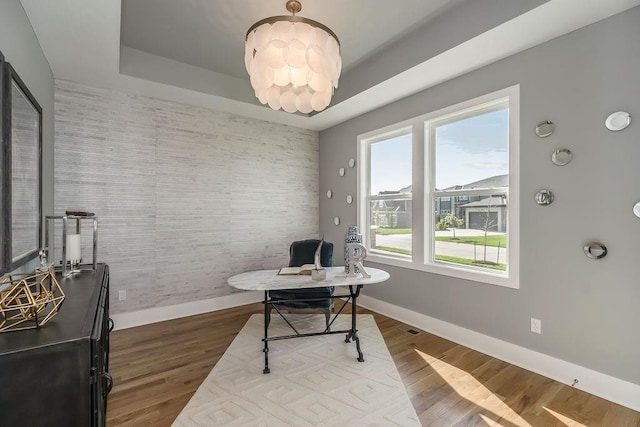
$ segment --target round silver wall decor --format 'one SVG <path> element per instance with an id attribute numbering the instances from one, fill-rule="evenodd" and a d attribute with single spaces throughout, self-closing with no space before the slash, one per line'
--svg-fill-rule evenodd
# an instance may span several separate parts
<path id="1" fill-rule="evenodd" d="M 545 121 L 538 124 L 535 129 L 535 132 L 538 137 L 543 138 L 550 136 L 554 131 L 555 129 L 555 125 L 553 122 L 549 121 Z"/>
<path id="2" fill-rule="evenodd" d="M 615 131 L 619 131 L 624 129 L 630 125 L 631 121 L 631 117 L 629 113 L 622 111 L 618 111 L 620 112 L 615 112 L 611 114 L 607 117 L 605 121 L 605 125 L 608 130 Z"/>
<path id="3" fill-rule="evenodd" d="M 569 149 L 563 148 L 555 151 L 552 155 L 552 161 L 555 165 L 562 166 L 567 165 L 571 161 L 573 156 L 572 152 Z"/>
<path id="4" fill-rule="evenodd" d="M 355 165 L 355 160 L 354 158 L 350 158 L 348 162 L 348 166 L 351 168 L 353 168 Z"/>
<path id="5" fill-rule="evenodd" d="M 326 196 L 328 199 L 332 198 L 332 190 L 328 190 L 326 194 Z"/>
<path id="6" fill-rule="evenodd" d="M 599 242 L 590 242 L 583 245 L 583 250 L 586 256 L 592 259 L 599 259 L 603 258 L 607 255 L 608 251 L 605 245 Z"/>
<path id="7" fill-rule="evenodd" d="M 550 190 L 544 189 L 539 191 L 536 195 L 535 199 L 537 204 L 540 205 L 549 205 L 553 202 L 554 198 L 554 193 Z"/>
<path id="8" fill-rule="evenodd" d="M 640 218 L 640 202 L 638 202 L 634 205 L 633 210 L 634 215 Z"/>
<path id="9" fill-rule="evenodd" d="M 337 227 L 340 223 L 340 218 L 336 216 L 335 218 L 334 216 L 334 223 Z"/>
<path id="10" fill-rule="evenodd" d="M 349 204 L 351 204 L 353 202 L 353 198 L 352 195 L 348 195 L 346 198 L 346 202 Z"/>
<path id="11" fill-rule="evenodd" d="M 339 176 L 341 176 L 341 177 L 345 175 L 345 168 L 341 167 L 339 170 Z"/>

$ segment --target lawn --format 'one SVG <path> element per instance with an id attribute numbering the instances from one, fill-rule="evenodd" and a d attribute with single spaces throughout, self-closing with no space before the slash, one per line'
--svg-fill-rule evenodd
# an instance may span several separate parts
<path id="1" fill-rule="evenodd" d="M 411 234 L 413 229 L 409 228 L 389 228 L 381 227 L 376 230 L 376 234 L 383 235 L 390 235 L 407 234 Z"/>
<path id="2" fill-rule="evenodd" d="M 455 240 L 451 237 L 445 236 L 436 237 L 436 241 L 453 242 L 451 243 L 471 244 L 484 245 L 484 236 L 458 236 Z M 501 234 L 499 235 L 487 235 L 487 246 L 506 248 L 506 234 Z"/>
<path id="3" fill-rule="evenodd" d="M 475 262 L 471 259 L 442 255 L 436 255 L 435 258 L 438 261 L 443 261 L 452 263 L 472 266 L 503 271 L 506 271 L 506 264 L 487 264 Z M 393 253 L 397 253 L 405 255 L 410 255 L 412 254 L 411 250 L 383 246 L 379 246 L 374 249 Z"/>
<path id="4" fill-rule="evenodd" d="M 398 248 L 383 246 L 378 246 L 374 249 L 378 250 L 406 255 L 412 255 L 412 251 L 411 250 Z"/>
<path id="5" fill-rule="evenodd" d="M 438 241 L 450 242 L 454 243 L 484 245 L 484 236 L 462 236 L 454 238 L 447 236 L 440 236 L 435 238 Z M 412 228 L 393 228 L 381 227 L 376 230 L 377 235 L 395 235 L 412 234 Z M 487 235 L 487 246 L 506 248 L 506 244 L 507 238 L 506 234 L 501 234 L 497 235 Z M 392 252 L 405 253 L 398 250 L 392 250 L 393 248 L 389 249 L 384 249 Z"/>
<path id="6" fill-rule="evenodd" d="M 442 255 L 436 255 L 435 259 L 439 261 L 443 261 L 458 264 L 473 266 L 484 268 L 493 269 L 502 271 L 506 271 L 506 264 L 487 264 L 474 262 L 472 259 L 461 258 L 457 257 Z"/>

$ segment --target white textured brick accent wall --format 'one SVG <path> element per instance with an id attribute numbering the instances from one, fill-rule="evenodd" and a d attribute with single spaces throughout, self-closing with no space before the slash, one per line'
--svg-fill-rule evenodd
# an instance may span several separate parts
<path id="1" fill-rule="evenodd" d="M 203 108 L 110 90 L 99 89 L 65 81 L 56 81 L 55 102 L 55 212 L 60 216 L 66 209 L 94 211 L 98 217 L 98 261 L 111 264 L 111 312 L 116 313 L 189 302 L 228 295 L 234 292 L 226 283 L 228 276 L 251 269 L 276 268 L 287 264 L 290 241 L 318 236 L 318 167 L 319 149 L 317 132 L 257 120 Z M 127 301 L 118 301 L 118 290 L 127 290 Z"/>

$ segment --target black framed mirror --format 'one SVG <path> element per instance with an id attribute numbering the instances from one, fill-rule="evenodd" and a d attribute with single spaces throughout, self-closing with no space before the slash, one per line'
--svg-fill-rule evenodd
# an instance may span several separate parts
<path id="1" fill-rule="evenodd" d="M 4 272 L 10 272 L 25 264 L 37 256 L 41 246 L 42 202 L 41 172 L 42 168 L 42 109 L 32 94 L 9 62 L 2 62 L 2 138 L 3 142 L 2 175 L 3 248 Z"/>
<path id="2" fill-rule="evenodd" d="M 0 277 L 5 273 L 5 260 L 4 251 L 5 241 L 6 241 L 4 232 L 5 226 L 5 197 L 4 184 L 5 180 L 4 155 L 4 101 L 3 92 L 4 86 L 3 82 L 4 70 L 4 55 L 0 51 L 0 144 L 2 147 L 2 155 L 0 155 Z"/>

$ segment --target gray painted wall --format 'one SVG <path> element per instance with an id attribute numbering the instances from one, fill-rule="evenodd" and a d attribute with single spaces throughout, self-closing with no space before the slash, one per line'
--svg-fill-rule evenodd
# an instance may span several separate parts
<path id="1" fill-rule="evenodd" d="M 53 213 L 54 199 L 54 154 L 54 81 L 52 72 L 26 15 L 19 0 L 3 0 L 0 4 L 0 50 L 5 55 L 5 60 L 11 64 L 25 83 L 43 109 L 43 172 L 42 176 L 43 192 L 43 215 L 49 215 Z M 32 270 L 32 266 L 26 266 L 23 270 L 27 271 Z"/>
<path id="2" fill-rule="evenodd" d="M 341 243 L 348 226 L 356 223 L 356 204 L 349 205 L 344 201 L 347 194 L 356 194 L 356 170 L 347 167 L 345 177 L 339 177 L 338 168 L 346 166 L 349 158 L 356 158 L 356 135 L 516 84 L 521 84 L 521 204 L 520 289 L 510 289 L 406 269 L 380 265 L 391 273 L 391 281 L 365 289 L 369 296 L 635 383 L 640 385 L 640 344 L 637 329 L 640 324 L 640 285 L 638 279 L 640 220 L 632 215 L 632 207 L 640 198 L 640 123 L 636 122 L 620 133 L 605 130 L 604 119 L 613 111 L 626 110 L 634 117 L 640 116 L 640 54 L 640 6 L 546 43 L 329 129 L 320 133 L 320 195 L 332 188 L 333 199 L 320 198 L 320 230 L 330 242 Z M 588 259 L 582 252 L 583 242 L 599 239 L 609 247 L 609 256 L 599 261 Z M 562 146 L 574 151 L 574 161 L 565 167 L 554 166 L 550 160 L 551 153 Z M 538 207 L 533 197 L 540 188 L 550 188 L 556 193 L 556 201 L 548 207 Z M 550 137 L 540 140 L 534 133 L 535 124 L 549 119 L 556 123 L 556 132 Z M 543 334 L 539 335 L 530 332 L 530 317 L 541 318 Z M 341 226 L 332 225 L 334 216 L 342 217 Z M 341 259 L 341 248 L 338 244 L 335 259 Z"/>
<path id="3" fill-rule="evenodd" d="M 547 2 L 549 0 L 455 0 L 452 7 L 433 17 L 426 23 L 421 23 L 419 27 L 400 39 L 390 43 L 385 48 L 346 70 L 340 78 L 340 85 L 335 94 L 331 105 L 335 105 L 412 67 L 418 65 L 491 29 Z"/>
<path id="4" fill-rule="evenodd" d="M 318 236 L 318 133 L 198 107 L 118 91 L 102 89 L 56 80 L 56 207 L 57 215 L 68 209 L 94 211 L 99 219 L 98 260 L 111 266 L 111 311 L 117 313 L 190 302 L 233 294 L 225 280 L 233 274 L 254 269 L 277 268 L 287 264 L 290 241 Z M 118 301 L 119 290 L 127 291 L 127 301 Z"/>

